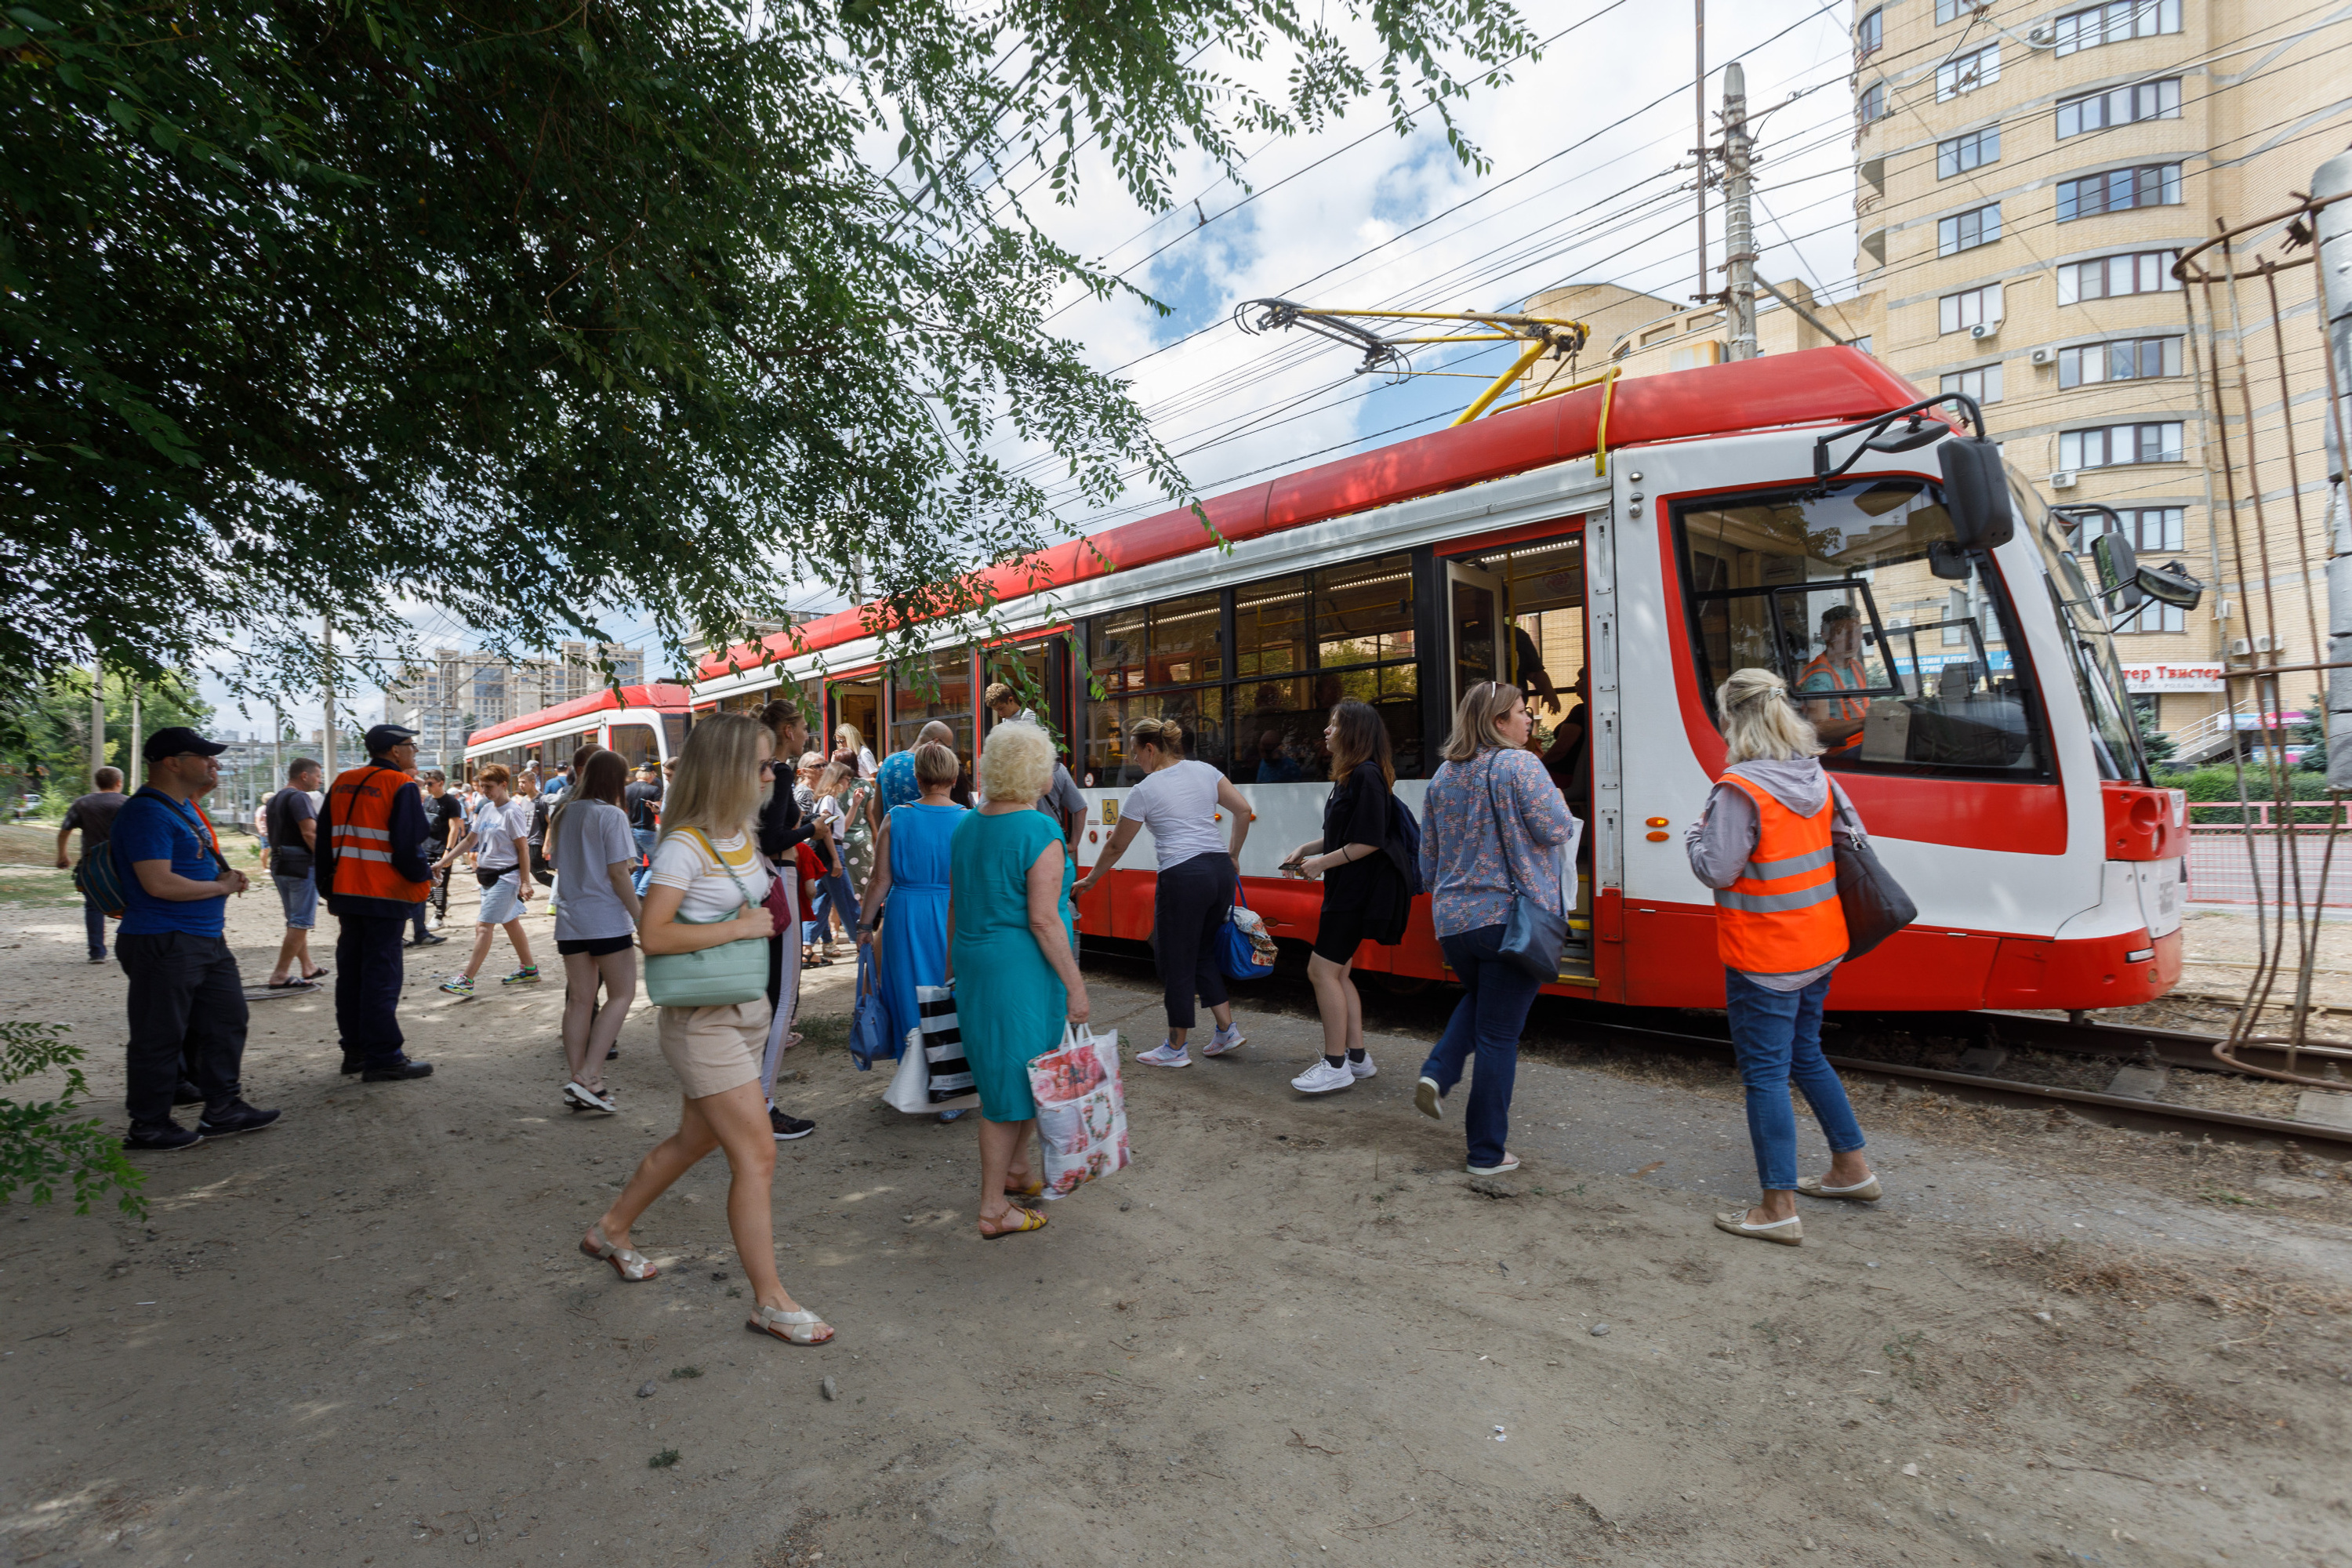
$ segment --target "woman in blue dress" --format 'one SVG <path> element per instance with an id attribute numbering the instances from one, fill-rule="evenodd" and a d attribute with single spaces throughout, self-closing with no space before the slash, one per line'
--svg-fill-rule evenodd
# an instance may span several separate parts
<path id="1" fill-rule="evenodd" d="M 918 799 L 891 808 L 884 819 L 856 934 L 861 946 L 874 942 L 873 919 L 888 904 L 879 934 L 877 984 L 886 1013 L 894 1058 L 905 1049 L 919 1021 L 916 987 L 945 985 L 948 970 L 949 847 L 952 833 L 966 811 L 948 798 L 961 769 L 953 752 L 942 744 L 924 742 L 911 755 Z"/>
<path id="2" fill-rule="evenodd" d="M 1010 1203 L 1008 1186 L 1032 1192 L 1028 1142 L 1037 1112 L 1027 1076 L 1028 1062 L 1057 1047 L 1066 1023 L 1086 1022 L 1088 1000 L 1076 963 L 1064 843 L 1059 825 L 1034 807 L 1053 779 L 1055 758 L 1051 738 L 1034 723 L 1007 722 L 991 733 L 981 756 L 980 783 L 988 803 L 956 824 L 950 847 L 950 968 L 961 1040 L 981 1100 L 982 1186 L 978 1229 L 987 1240 L 1044 1227 L 1045 1216 Z"/>

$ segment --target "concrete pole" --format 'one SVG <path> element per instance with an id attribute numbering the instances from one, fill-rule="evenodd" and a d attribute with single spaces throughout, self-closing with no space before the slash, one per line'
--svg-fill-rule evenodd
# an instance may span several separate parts
<path id="1" fill-rule="evenodd" d="M 337 775 L 335 752 L 336 729 L 332 630 L 331 616 L 322 616 L 323 679 L 323 696 L 322 763 L 326 778 L 331 782 Z"/>
<path id="2" fill-rule="evenodd" d="M 273 699 L 272 709 L 271 752 L 271 776 L 268 786 L 274 792 L 284 776 L 285 764 L 282 753 L 282 737 L 284 726 L 280 703 Z"/>
<path id="3" fill-rule="evenodd" d="M 1709 285 L 1706 208 L 1707 138 L 1704 96 L 1706 70 L 1704 36 L 1705 0 L 1695 0 L 1695 144 L 1697 286 L 1695 300 L 1704 300 L 1713 297 Z"/>
<path id="4" fill-rule="evenodd" d="M 1750 203 L 1750 140 L 1747 125 L 1744 70 L 1740 61 L 1727 65 L 1724 102 L 1726 218 L 1727 279 L 1728 357 L 1736 362 L 1758 357 L 1754 278 L 1755 249 Z"/>
<path id="5" fill-rule="evenodd" d="M 96 771 L 106 764 L 105 745 L 105 707 L 103 694 L 103 667 L 100 661 L 94 659 L 91 668 L 92 687 L 89 713 L 89 789 L 94 791 L 98 788 L 95 779 Z M 137 774 L 127 771 L 131 759 L 126 757 L 126 779 L 136 788 Z"/>
<path id="6" fill-rule="evenodd" d="M 143 742 L 142 693 L 136 677 L 127 678 L 130 694 L 129 750 L 136 755 Z"/>
<path id="7" fill-rule="evenodd" d="M 2347 439 L 2352 439 L 2352 195 L 2317 214 L 2318 267 L 2324 300 L 2330 407 L 2324 426 L 2329 482 L 2329 661 L 2352 659 L 2352 505 L 2347 505 Z M 2340 668 L 2328 671 L 2328 785 L 2331 790 L 2352 790 L 2352 672 Z M 2315 176 L 2312 192 L 2315 200 L 2352 193 L 2352 151 L 2322 163 Z"/>

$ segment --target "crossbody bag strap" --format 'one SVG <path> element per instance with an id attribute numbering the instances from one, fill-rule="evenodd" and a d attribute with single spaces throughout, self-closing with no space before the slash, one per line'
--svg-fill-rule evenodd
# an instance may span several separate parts
<path id="1" fill-rule="evenodd" d="M 746 911 L 753 910 L 757 906 L 732 868 L 726 861 L 706 833 L 697 827 L 684 826 L 672 831 L 686 833 L 697 839 L 726 875 L 736 889 Z"/>
<path id="2" fill-rule="evenodd" d="M 1496 826 L 1498 848 L 1502 858 L 1508 889 L 1514 898 L 1520 897 L 1509 844 L 1502 830 L 1494 787 L 1494 771 L 1499 764 L 1500 749 L 1494 752 L 1486 774 L 1486 783 L 1491 817 Z"/>

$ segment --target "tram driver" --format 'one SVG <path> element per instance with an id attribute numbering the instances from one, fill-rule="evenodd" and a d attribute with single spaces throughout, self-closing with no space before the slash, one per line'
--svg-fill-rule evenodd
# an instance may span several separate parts
<path id="1" fill-rule="evenodd" d="M 1808 698 L 1803 710 L 1831 755 L 1858 749 L 1871 701 L 1865 697 L 1835 695 L 1814 700 L 1813 693 L 1865 692 L 1872 683 L 1860 654 L 1863 626 L 1857 611 L 1849 604 L 1833 604 L 1823 612 L 1819 628 L 1822 650 L 1803 665 L 1799 682 L 1800 692 Z"/>

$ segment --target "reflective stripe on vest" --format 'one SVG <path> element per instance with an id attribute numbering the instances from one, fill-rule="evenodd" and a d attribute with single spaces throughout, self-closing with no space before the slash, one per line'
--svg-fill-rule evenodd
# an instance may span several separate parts
<path id="1" fill-rule="evenodd" d="M 322 890 L 332 896 L 371 898 L 405 903 L 422 902 L 431 889 L 428 881 L 411 881 L 394 871 L 390 852 L 390 819 L 399 791 L 414 782 L 403 773 L 373 763 L 340 774 L 329 791 L 326 814 L 332 853 L 330 877 Z"/>
<path id="2" fill-rule="evenodd" d="M 1716 890 L 1719 957 L 1727 966 L 1748 973 L 1790 974 L 1816 968 L 1843 955 L 1848 937 L 1837 892 L 1832 832 L 1835 808 L 1833 793 L 1812 816 L 1798 816 L 1766 790 L 1737 773 L 1726 773 L 1719 782 L 1740 790 L 1753 802 L 1759 816 L 1759 835 L 1750 858 L 1730 888 Z"/>

